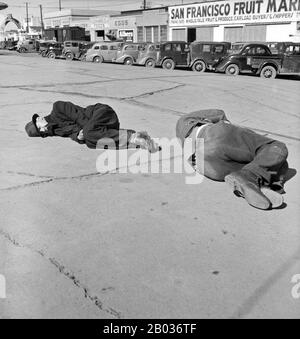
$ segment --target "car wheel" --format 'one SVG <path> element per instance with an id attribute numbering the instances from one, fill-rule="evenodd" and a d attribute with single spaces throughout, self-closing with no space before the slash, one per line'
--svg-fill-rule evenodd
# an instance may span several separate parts
<path id="1" fill-rule="evenodd" d="M 164 60 L 164 61 L 162 65 L 162 68 L 168 70 L 174 70 L 175 66 L 175 62 L 171 59 L 168 59 Z"/>
<path id="2" fill-rule="evenodd" d="M 57 58 L 56 57 L 55 53 L 51 52 L 48 54 L 48 58 L 53 59 Z"/>
<path id="3" fill-rule="evenodd" d="M 203 73 L 201 72 L 204 72 L 206 69 L 206 65 L 204 61 L 200 60 L 198 61 L 197 61 L 193 64 L 192 69 L 194 71 Z"/>
<path id="4" fill-rule="evenodd" d="M 95 58 L 94 56 L 93 62 L 98 63 L 102 63 L 103 62 L 103 58 L 100 56 L 96 56 Z"/>
<path id="5" fill-rule="evenodd" d="M 66 60 L 71 61 L 74 59 L 73 54 L 72 53 L 69 53 L 65 54 L 65 56 Z"/>
<path id="6" fill-rule="evenodd" d="M 266 66 L 261 70 L 260 77 L 269 79 L 273 78 L 274 79 L 276 77 L 277 73 L 276 69 L 272 66 Z"/>
<path id="7" fill-rule="evenodd" d="M 132 58 L 126 58 L 124 61 L 124 65 L 128 65 L 129 66 L 133 65 L 133 61 Z"/>
<path id="8" fill-rule="evenodd" d="M 25 53 L 26 51 L 26 49 L 24 48 L 20 48 L 19 51 L 21 53 Z"/>
<path id="9" fill-rule="evenodd" d="M 235 76 L 239 74 L 240 72 L 239 66 L 235 64 L 231 64 L 226 68 L 225 73 L 228 75 Z"/>
<path id="10" fill-rule="evenodd" d="M 155 68 L 155 61 L 152 59 L 148 59 L 145 64 L 145 67 L 150 68 Z"/>
<path id="11" fill-rule="evenodd" d="M 43 51 L 41 54 L 42 57 L 46 57 L 47 55 L 47 51 Z"/>

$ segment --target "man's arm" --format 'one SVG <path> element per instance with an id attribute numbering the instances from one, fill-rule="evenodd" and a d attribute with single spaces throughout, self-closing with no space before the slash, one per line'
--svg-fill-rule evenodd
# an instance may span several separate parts
<path id="1" fill-rule="evenodd" d="M 75 124 L 69 124 L 56 128 L 55 131 L 55 135 L 62 137 L 68 137 L 77 142 L 82 144 L 83 142 L 84 144 L 84 139 L 79 137 L 81 131 L 81 127 Z"/>

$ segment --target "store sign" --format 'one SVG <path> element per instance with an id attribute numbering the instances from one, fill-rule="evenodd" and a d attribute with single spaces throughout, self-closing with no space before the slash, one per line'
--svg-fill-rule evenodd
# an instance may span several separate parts
<path id="1" fill-rule="evenodd" d="M 183 26 L 187 26 L 219 24 L 235 24 L 258 23 L 290 22 L 292 21 L 300 21 L 300 0 L 256 0 L 240 1 L 235 0 L 231 1 L 221 1 L 169 7 L 169 24 L 174 27 Z"/>
<path id="2" fill-rule="evenodd" d="M 119 38 L 124 39 L 127 41 L 133 41 L 134 33 L 134 31 L 132 30 L 119 30 Z"/>
<path id="3" fill-rule="evenodd" d="M 119 17 L 112 17 L 111 19 L 110 28 L 114 29 L 131 28 L 135 27 L 135 17 L 129 17 L 125 18 Z"/>

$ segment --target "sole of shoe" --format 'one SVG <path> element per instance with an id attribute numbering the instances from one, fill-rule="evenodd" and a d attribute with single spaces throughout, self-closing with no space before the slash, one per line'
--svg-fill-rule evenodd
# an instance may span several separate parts
<path id="1" fill-rule="evenodd" d="M 232 174 L 225 176 L 225 181 L 232 189 L 234 193 L 236 192 L 240 193 L 241 197 L 245 198 L 249 205 L 258 209 L 265 210 L 269 210 L 271 207 L 271 202 L 268 198 L 268 197 L 263 194 L 260 189 L 254 186 L 251 182 L 247 183 L 245 183 L 243 178 L 242 178 L 237 175 L 230 175 Z"/>
<path id="2" fill-rule="evenodd" d="M 272 205 L 272 208 L 277 208 L 281 207 L 284 203 L 284 197 L 279 193 L 275 191 L 274 191 L 268 187 L 262 187 L 261 190 L 264 195 L 269 199 Z"/>

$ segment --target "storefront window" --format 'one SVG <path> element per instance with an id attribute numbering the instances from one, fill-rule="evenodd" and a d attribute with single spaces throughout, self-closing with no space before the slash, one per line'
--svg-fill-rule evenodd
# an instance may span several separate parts
<path id="1" fill-rule="evenodd" d="M 160 41 L 165 41 L 169 40 L 167 38 L 167 26 L 165 25 L 161 26 L 160 27 Z"/>
<path id="2" fill-rule="evenodd" d="M 144 40 L 144 32 L 143 27 L 139 26 L 138 28 L 137 26 L 137 36 L 138 42 L 143 42 Z"/>
<path id="3" fill-rule="evenodd" d="M 146 42 L 152 42 L 152 27 L 145 27 L 146 33 Z"/>

